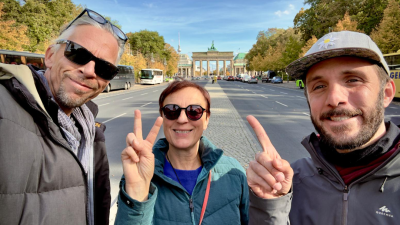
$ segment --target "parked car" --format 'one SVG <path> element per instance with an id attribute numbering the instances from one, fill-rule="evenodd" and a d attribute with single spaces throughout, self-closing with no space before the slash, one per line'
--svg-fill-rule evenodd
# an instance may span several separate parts
<path id="1" fill-rule="evenodd" d="M 247 83 L 250 78 L 250 75 L 244 74 L 242 80 L 242 82 L 246 83 L 246 81 Z"/>
<path id="2" fill-rule="evenodd" d="M 258 81 L 257 77 L 251 77 L 248 81 L 249 85 L 251 83 L 256 83 L 257 85 Z"/>
<path id="3" fill-rule="evenodd" d="M 266 82 L 267 83 L 271 81 L 271 78 L 276 76 L 276 73 L 273 71 L 269 70 L 263 73 L 262 78 L 261 77 L 262 82 Z"/>
<path id="4" fill-rule="evenodd" d="M 236 79 L 232 76 L 228 76 L 227 81 L 234 81 Z"/>
<path id="5" fill-rule="evenodd" d="M 217 80 L 221 80 L 221 76 L 219 76 L 218 75 Z"/>
<path id="6" fill-rule="evenodd" d="M 281 77 L 276 76 L 272 78 L 274 79 L 271 80 L 271 83 L 283 83 L 283 81 Z"/>

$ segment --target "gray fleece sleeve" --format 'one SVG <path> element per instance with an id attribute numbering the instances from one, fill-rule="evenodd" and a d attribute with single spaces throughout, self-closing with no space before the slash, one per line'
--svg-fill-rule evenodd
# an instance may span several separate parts
<path id="1" fill-rule="evenodd" d="M 274 199 L 266 199 L 260 198 L 254 194 L 250 187 L 249 189 L 249 197 L 250 201 L 249 210 L 249 225 L 286 225 L 290 224 L 289 218 L 289 214 L 291 207 L 292 195 L 292 191 L 284 196 Z"/>

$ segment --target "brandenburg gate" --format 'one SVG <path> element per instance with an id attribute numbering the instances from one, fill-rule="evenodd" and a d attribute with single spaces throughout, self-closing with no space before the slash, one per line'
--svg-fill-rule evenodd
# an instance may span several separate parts
<path id="1" fill-rule="evenodd" d="M 234 57 L 233 52 L 219 52 L 214 46 L 214 41 L 210 49 L 209 47 L 207 52 L 193 52 L 192 55 L 193 67 L 192 72 L 192 76 L 195 76 L 196 66 L 196 61 L 200 61 L 200 76 L 204 75 L 203 74 L 203 61 L 207 61 L 207 75 L 211 74 L 210 73 L 210 61 L 216 61 L 216 66 L 217 74 L 215 75 L 219 75 L 219 61 L 223 61 L 223 67 L 224 75 L 226 75 L 226 61 L 230 61 L 230 75 L 235 75 L 234 65 L 234 61 L 233 59 Z"/>

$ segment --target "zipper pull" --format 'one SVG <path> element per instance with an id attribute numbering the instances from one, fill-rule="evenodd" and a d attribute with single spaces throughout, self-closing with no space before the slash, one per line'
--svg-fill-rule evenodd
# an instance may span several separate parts
<path id="1" fill-rule="evenodd" d="M 189 206 L 192 213 L 194 210 L 193 201 L 190 197 L 189 202 Z"/>
<path id="2" fill-rule="evenodd" d="M 348 187 L 346 184 L 343 191 L 344 193 L 343 200 L 347 201 L 348 199 L 348 194 L 349 190 L 348 192 Z"/>

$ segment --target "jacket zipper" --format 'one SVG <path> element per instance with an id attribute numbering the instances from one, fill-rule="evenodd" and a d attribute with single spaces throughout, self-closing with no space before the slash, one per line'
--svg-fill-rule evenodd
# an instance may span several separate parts
<path id="1" fill-rule="evenodd" d="M 62 143 L 50 132 L 49 133 L 53 140 L 65 148 L 74 158 L 80 167 L 82 172 L 84 176 L 85 187 L 86 191 L 85 192 L 86 196 L 85 201 L 85 210 L 87 213 L 88 207 L 88 185 L 87 176 L 83 167 L 76 155 L 73 153 L 69 146 L 67 146 Z M 32 105 L 30 101 L 27 101 L 27 102 L 29 106 L 37 111 L 44 116 L 47 120 L 52 119 L 50 118 L 40 110 L 39 110 L 34 106 Z M 24 92 L 19 88 L 14 85 L 13 86 L 21 92 L 25 98 L 25 99 L 29 99 L 28 98 Z M 88 215 L 86 217 L 86 222 L 88 225 L 89 220 Z M 48 130 L 50 130 L 49 127 Z"/>
<path id="2" fill-rule="evenodd" d="M 347 225 L 347 221 L 348 207 L 348 196 L 349 190 L 347 185 L 346 184 L 343 190 L 343 204 L 342 211 L 343 209 L 342 214 L 342 225 Z"/>
<path id="3" fill-rule="evenodd" d="M 194 211 L 194 207 L 192 198 L 190 196 L 189 201 L 189 206 L 191 214 L 192 224 L 195 225 Z"/>
<path id="4" fill-rule="evenodd" d="M 192 196 L 187 192 L 185 188 L 184 189 L 181 185 L 177 185 L 173 183 L 170 183 L 168 180 L 161 176 L 156 173 L 154 174 L 156 175 L 166 182 L 182 190 L 186 193 L 186 197 L 188 198 L 189 202 L 189 206 L 192 222 L 193 225 L 195 225 L 196 224 L 194 214 L 194 205 Z M 196 182 L 194 189 L 193 187 L 193 193 L 198 184 L 199 183 L 208 177 L 209 176 L 204 176 L 199 182 Z M 208 175 L 209 171 L 208 171 L 207 175 Z"/>
<path id="5" fill-rule="evenodd" d="M 350 183 L 348 186 L 344 183 L 342 178 L 337 176 L 337 174 L 331 169 L 330 165 L 327 165 L 324 160 L 320 159 L 317 152 L 316 151 L 313 146 L 314 145 L 309 145 L 316 157 L 331 173 L 343 186 L 343 202 L 342 221 L 342 225 L 347 225 L 348 205 L 348 197 L 349 191 L 352 186 L 352 185 L 365 178 L 369 176 L 377 171 L 382 168 L 395 157 L 400 153 L 395 153 L 387 159 L 379 166 L 374 169 L 373 170 Z"/>

